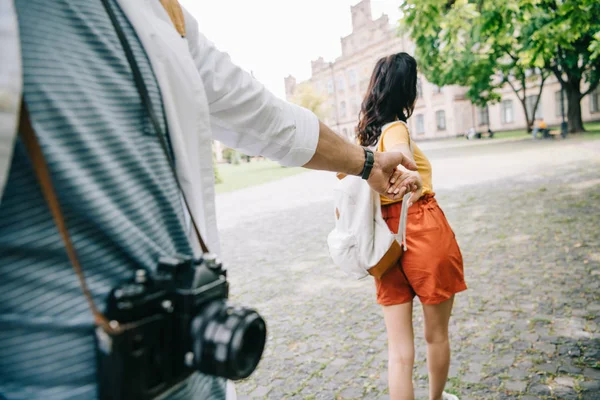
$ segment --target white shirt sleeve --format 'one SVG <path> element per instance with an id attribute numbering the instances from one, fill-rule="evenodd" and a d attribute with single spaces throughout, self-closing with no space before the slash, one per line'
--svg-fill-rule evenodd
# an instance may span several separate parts
<path id="1" fill-rule="evenodd" d="M 306 109 L 277 98 L 247 72 L 233 63 L 227 54 L 220 51 L 199 32 L 197 22 L 188 12 L 184 10 L 188 42 L 195 64 L 203 82 L 208 102 L 213 134 L 215 139 L 248 155 L 262 155 L 288 166 L 301 166 L 310 161 L 316 150 L 319 134 L 319 122 L 315 114 Z"/>

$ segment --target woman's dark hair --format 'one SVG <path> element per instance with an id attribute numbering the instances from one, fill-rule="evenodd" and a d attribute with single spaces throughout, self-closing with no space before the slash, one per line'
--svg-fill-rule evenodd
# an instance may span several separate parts
<path id="1" fill-rule="evenodd" d="M 381 133 L 381 128 L 384 124 L 395 121 L 397 119 L 406 122 L 412 113 L 417 95 L 417 64 L 415 59 L 406 53 L 402 52 L 379 59 L 376 64 L 370 80 L 369 87 L 362 103 L 356 133 L 361 145 L 366 146 L 375 145 Z"/>

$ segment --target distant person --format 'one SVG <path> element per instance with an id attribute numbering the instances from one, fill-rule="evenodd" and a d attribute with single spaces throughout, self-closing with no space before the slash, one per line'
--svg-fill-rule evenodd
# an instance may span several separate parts
<path id="1" fill-rule="evenodd" d="M 542 118 L 535 120 L 533 130 L 533 138 L 536 139 L 537 137 L 538 132 L 541 132 L 543 137 L 547 134 L 548 128 L 547 130 L 547 125 L 544 120 Z"/>
<path id="2" fill-rule="evenodd" d="M 463 273 L 463 259 L 454 234 L 435 198 L 432 186 L 432 166 L 415 142 L 412 153 L 410 147 L 411 137 L 406 123 L 413 111 L 417 94 L 417 64 L 414 58 L 405 53 L 399 53 L 380 59 L 377 63 L 371 77 L 367 93 L 363 101 L 356 134 L 362 146 L 378 146 L 379 152 L 398 151 L 416 163 L 418 171 L 412 172 L 422 188 L 414 193 L 409 204 L 402 204 L 401 200 L 390 200 L 381 196 L 383 217 L 392 231 L 397 232 L 402 207 L 409 207 L 407 223 L 407 248 L 399 262 L 380 279 L 375 279 L 378 304 L 382 304 L 388 338 L 389 364 L 388 379 L 391 400 L 406 400 L 414 398 L 412 377 L 414 358 L 414 343 L 412 319 L 413 297 L 418 296 L 423 306 L 429 375 L 429 398 L 433 400 L 457 400 L 456 396 L 444 392 L 450 361 L 450 350 L 448 327 L 455 293 L 467 290 Z"/>
<path id="3" fill-rule="evenodd" d="M 467 139 L 470 140 L 476 137 L 477 133 L 476 129 L 474 127 L 470 127 L 467 133 Z"/>

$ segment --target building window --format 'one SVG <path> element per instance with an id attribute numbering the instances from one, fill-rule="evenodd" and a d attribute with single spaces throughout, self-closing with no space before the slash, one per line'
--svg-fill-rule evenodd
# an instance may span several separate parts
<path id="1" fill-rule="evenodd" d="M 436 116 L 437 128 L 439 130 L 445 130 L 446 128 L 446 123 L 445 112 L 444 110 L 440 110 L 436 112 Z"/>
<path id="2" fill-rule="evenodd" d="M 595 113 L 600 112 L 600 88 L 596 88 L 591 94 L 590 92 L 590 111 L 591 113 Z M 565 113 L 566 111 L 566 106 L 565 108 Z"/>
<path id="3" fill-rule="evenodd" d="M 416 133 L 417 135 L 421 135 L 425 133 L 424 118 L 423 114 L 419 114 L 415 116 L 416 128 Z"/>
<path id="4" fill-rule="evenodd" d="M 348 73 L 348 81 L 349 87 L 353 88 L 354 87 L 356 86 L 356 74 L 355 70 L 350 70 Z"/>
<path id="5" fill-rule="evenodd" d="M 561 102 L 561 90 L 559 90 L 555 92 L 555 116 L 558 117 L 562 117 Z M 566 100 L 566 96 L 565 96 L 563 104 L 564 104 L 564 109 L 565 117 L 567 116 L 568 112 L 568 103 Z"/>
<path id="6" fill-rule="evenodd" d="M 533 114 L 533 109 L 538 98 L 538 96 L 536 95 L 526 96 L 526 106 L 527 114 L 530 118 Z M 542 101 L 540 100 L 534 116 L 532 117 L 535 119 L 542 119 Z"/>
<path id="7" fill-rule="evenodd" d="M 345 118 L 346 116 L 346 103 L 343 101 L 342 101 L 339 108 L 340 118 Z"/>
<path id="8" fill-rule="evenodd" d="M 502 122 L 505 123 L 510 123 L 514 122 L 513 104 L 513 100 L 503 100 L 502 103 Z"/>
<path id="9" fill-rule="evenodd" d="M 345 88 L 344 81 L 343 77 L 338 77 L 337 82 L 337 91 L 342 92 L 344 92 Z"/>
<path id="10" fill-rule="evenodd" d="M 327 83 L 327 90 L 329 94 L 333 94 L 334 92 L 333 80 L 331 79 L 329 79 Z"/>
<path id="11" fill-rule="evenodd" d="M 489 110 L 487 106 L 483 107 L 480 107 L 477 109 L 478 117 L 477 119 L 480 126 L 487 125 L 489 125 Z"/>
<path id="12" fill-rule="evenodd" d="M 442 92 L 442 87 L 436 86 L 438 85 L 433 85 L 433 93 L 436 94 L 441 94 Z"/>
<path id="13" fill-rule="evenodd" d="M 423 96 L 423 90 L 422 81 L 420 77 L 418 78 L 417 79 L 417 98 L 422 98 Z"/>
<path id="14" fill-rule="evenodd" d="M 355 100 L 355 101 L 352 106 L 352 112 L 353 116 L 358 116 L 358 115 L 360 108 L 360 100 Z"/>
<path id="15" fill-rule="evenodd" d="M 359 85 L 359 91 L 365 93 L 368 88 L 369 83 L 369 79 L 361 79 Z"/>

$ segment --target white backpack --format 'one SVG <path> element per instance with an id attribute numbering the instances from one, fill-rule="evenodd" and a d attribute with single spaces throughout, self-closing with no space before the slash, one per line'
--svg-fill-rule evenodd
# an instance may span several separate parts
<path id="1" fill-rule="evenodd" d="M 336 265 L 340 267 L 348 274 L 358 279 L 371 275 L 379 278 L 390 268 L 396 264 L 406 246 L 405 235 L 408 207 L 402 207 L 402 211 L 397 235 L 390 230 L 383 218 L 382 214 L 379 194 L 372 190 L 366 181 L 357 176 L 343 176 L 339 181 L 334 193 L 335 228 L 330 232 L 327 239 L 330 255 Z M 403 197 L 403 205 L 410 199 L 410 192 Z M 409 140 L 410 146 L 412 152 L 412 140 Z"/>

